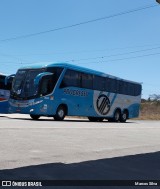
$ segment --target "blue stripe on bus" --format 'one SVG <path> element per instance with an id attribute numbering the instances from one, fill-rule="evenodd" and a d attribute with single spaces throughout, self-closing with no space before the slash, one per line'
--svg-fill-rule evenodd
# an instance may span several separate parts
<path id="1" fill-rule="evenodd" d="M 112 106 L 117 96 L 117 94 L 114 94 L 114 96 L 111 102 L 111 106 Z"/>

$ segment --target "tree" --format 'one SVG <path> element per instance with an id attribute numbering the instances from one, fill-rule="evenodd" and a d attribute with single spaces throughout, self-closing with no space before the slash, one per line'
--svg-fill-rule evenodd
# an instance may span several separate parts
<path id="1" fill-rule="evenodd" d="M 160 95 L 154 94 L 153 94 L 149 96 L 150 100 L 158 102 L 160 102 Z"/>

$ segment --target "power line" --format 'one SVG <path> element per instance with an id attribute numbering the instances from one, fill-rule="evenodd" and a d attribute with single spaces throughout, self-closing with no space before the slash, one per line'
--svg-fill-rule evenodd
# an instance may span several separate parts
<path id="1" fill-rule="evenodd" d="M 97 63 L 104 63 L 118 61 L 132 59 L 140 58 L 149 56 L 160 55 L 160 53 L 151 53 L 153 54 L 148 54 L 136 56 L 128 57 L 125 58 L 113 59 L 105 61 L 97 62 L 98 61 L 94 62 L 80 63 L 75 63 L 78 64 L 84 64 Z"/>
<path id="2" fill-rule="evenodd" d="M 96 22 L 102 20 L 109 19 L 111 18 L 120 16 L 131 13 L 136 12 L 147 9 L 159 6 L 160 5 L 147 5 L 143 7 L 141 7 L 134 9 L 129 10 L 121 12 L 107 16 L 99 18 L 86 21 L 75 24 L 70 25 L 66 26 L 53 29 L 40 32 L 33 33 L 19 36 L 8 38 L 0 40 L 1 44 L 3 42 L 12 41 L 14 40 L 26 38 L 33 37 L 35 36 L 44 34 L 57 31 L 70 28 L 75 27 L 82 25 L 91 23 Z"/>
<path id="3" fill-rule="evenodd" d="M 67 51 L 59 52 L 44 52 L 40 53 L 40 52 L 35 53 L 21 54 L 14 54 L 16 55 L 0 53 L 0 55 L 10 56 L 14 56 L 18 58 L 18 57 L 27 56 L 32 56 L 47 55 L 57 55 L 61 54 L 59 55 L 64 54 L 74 54 L 89 53 L 97 52 L 108 51 L 114 51 L 118 50 L 131 49 L 137 48 L 144 47 L 158 46 L 159 49 L 159 47 L 160 43 L 156 43 L 158 44 L 149 44 L 131 46 L 119 47 L 104 49 L 87 50 L 71 51 L 65 52 Z M 158 48 L 156 47 L 154 47 L 156 48 Z"/>
<path id="4" fill-rule="evenodd" d="M 108 57 L 121 56 L 129 54 L 132 54 L 142 52 L 153 50 L 158 49 L 160 49 L 160 46 L 156 47 L 150 48 L 140 50 L 127 52 L 125 53 L 121 53 L 108 55 L 104 55 L 96 57 L 85 58 L 79 59 L 75 59 L 67 60 L 64 62 L 70 62 L 83 61 L 90 60 L 99 59 L 103 59 Z M 8 54 L 0 53 L 0 56 L 3 56 L 17 59 L 18 60 L 21 62 L 29 62 L 25 60 L 24 60 L 17 56 L 22 56 L 20 55 L 12 55 Z M 41 54 L 37 54 L 40 55 L 44 55 L 43 53 Z M 141 46 L 138 46 L 138 47 L 142 47 L 142 44 Z M 154 45 L 150 45 L 148 46 L 152 46 Z M 145 45 L 143 45 L 143 46 L 147 46 Z M 52 54 L 56 55 L 53 53 L 52 53 Z M 134 46 L 136 47 L 137 47 L 137 46 Z M 116 47 L 115 49 L 117 49 Z M 101 51 L 100 49 L 99 51 Z M 103 49 L 102 51 L 104 51 Z"/>
<path id="5" fill-rule="evenodd" d="M 119 56 L 130 54 L 141 52 L 143 52 L 151 50 L 160 49 L 160 47 L 154 47 L 156 48 L 145 49 L 137 51 L 133 51 L 126 53 L 122 53 L 109 55 L 105 56 L 97 57 L 82 59 L 78 59 L 73 61 L 74 60 L 62 61 L 65 62 L 69 62 L 84 61 L 92 59 L 104 58 L 108 57 Z M 149 56 L 159 55 L 160 54 L 159 52 L 157 53 L 147 54 L 143 55 L 135 56 L 123 58 L 113 59 L 105 61 L 101 61 L 101 63 L 116 61 L 119 61 L 128 59 L 132 59 L 144 57 Z M 23 61 L 19 62 L 13 62 L 9 61 L 7 62 L 3 61 L 5 62 L 0 62 L 1 63 L 9 64 L 12 63 L 20 65 L 33 64 L 39 64 L 46 63 L 50 64 L 48 63 L 53 63 L 53 61 L 49 61 L 37 62 L 34 61 L 34 62 L 25 61 L 21 62 Z M 97 62 L 87 62 L 87 65 L 89 63 L 99 63 L 99 61 L 95 61 Z M 86 63 L 75 63 L 78 64 L 86 64 Z M 59 62 L 58 60 L 57 62 Z"/>
<path id="6" fill-rule="evenodd" d="M 93 59 L 91 60 L 98 59 L 103 59 L 107 57 L 120 56 L 124 55 L 137 53 L 142 52 L 153 50 L 158 49 L 160 49 L 160 45 L 159 47 L 145 49 L 134 51 L 129 52 L 125 53 L 121 53 L 117 54 L 108 55 L 96 57 L 87 58 L 81 59 L 69 60 L 65 62 L 70 62 L 73 61 L 71 62 L 79 61 L 84 61 L 89 60 Z"/>
<path id="7" fill-rule="evenodd" d="M 129 57 L 116 59 L 113 59 L 105 61 L 97 61 L 93 62 L 81 63 L 74 63 L 79 65 L 80 64 L 87 64 L 96 63 L 94 64 L 104 63 L 118 61 L 132 59 L 140 58 L 150 56 L 160 55 L 160 52 L 156 53 L 142 55 Z M 20 63 L 24 65 L 36 64 L 49 63 L 47 64 L 52 63 L 54 62 L 52 61 L 45 61 L 41 62 L 26 62 Z M 61 61 L 53 61 L 56 62 L 63 62 Z M 67 61 L 62 61 L 65 62 Z M 20 64 L 19 62 L 18 64 Z"/>
<path id="8" fill-rule="evenodd" d="M 96 57 L 85 58 L 79 59 L 75 59 L 64 61 L 66 62 L 70 62 L 83 61 L 90 60 L 99 59 L 103 59 L 107 57 L 120 56 L 124 55 L 137 53 L 142 52 L 153 50 L 158 49 L 160 48 L 160 46 L 156 47 L 150 48 L 140 50 L 127 52 L 125 53 L 121 53 L 108 55 L 104 55 Z M 0 57 L 1 56 L 17 59 L 20 62 L 29 62 L 17 56 L 22 56 L 20 55 L 14 55 L 2 53 L 0 53 Z M 2 62 L 5 63 L 12 63 L 10 62 Z M 44 55 L 43 52 L 42 54 L 38 54 L 40 55 Z M 142 47 L 142 44 L 141 46 L 138 46 L 138 47 Z M 105 51 L 103 50 L 98 50 L 101 51 Z M 148 46 L 152 46 L 154 45 L 150 45 Z M 147 46 L 145 45 L 143 45 L 143 46 Z M 53 53 L 52 53 L 52 54 L 56 55 Z M 133 45 L 132 47 L 134 47 Z M 134 46 L 136 47 L 137 47 L 137 46 Z M 116 47 L 115 49 L 117 49 Z"/>

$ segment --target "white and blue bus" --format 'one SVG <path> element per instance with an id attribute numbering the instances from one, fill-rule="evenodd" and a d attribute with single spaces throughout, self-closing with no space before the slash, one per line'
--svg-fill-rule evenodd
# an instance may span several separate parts
<path id="1" fill-rule="evenodd" d="M 15 113 L 30 114 L 31 118 L 36 120 L 43 116 L 54 117 L 55 120 L 63 120 L 65 116 L 85 116 L 91 121 L 101 121 L 105 119 L 117 122 L 124 122 L 128 119 L 138 117 L 139 113 L 141 98 L 141 93 L 142 87 L 140 83 L 130 81 L 126 80 L 103 73 L 89 69 L 65 63 L 57 63 L 38 66 L 24 67 L 18 70 L 15 77 L 12 87 L 10 99 L 10 112 Z"/>
<path id="2" fill-rule="evenodd" d="M 12 85 L 13 77 L 7 76 L 3 74 L 0 73 L 0 113 L 4 114 L 8 113 L 9 107 L 9 105 L 8 100 L 10 96 L 10 92 Z"/>

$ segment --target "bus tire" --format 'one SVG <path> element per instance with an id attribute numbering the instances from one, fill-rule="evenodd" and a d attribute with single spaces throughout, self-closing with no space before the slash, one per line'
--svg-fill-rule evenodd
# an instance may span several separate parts
<path id="1" fill-rule="evenodd" d="M 122 123 L 126 122 L 126 121 L 128 117 L 128 113 L 126 109 L 121 115 L 120 118 L 120 122 L 124 122 Z"/>
<path id="2" fill-rule="evenodd" d="M 66 108 L 64 106 L 60 105 L 57 109 L 56 113 L 54 117 L 54 120 L 59 121 L 61 121 L 65 118 L 66 114 Z"/>
<path id="3" fill-rule="evenodd" d="M 117 109 L 114 114 L 113 121 L 115 122 L 119 122 L 120 120 L 121 113 L 119 109 Z"/>
<path id="4" fill-rule="evenodd" d="M 30 114 L 30 116 L 33 120 L 37 120 L 41 117 L 38 115 L 37 115 Z"/>

